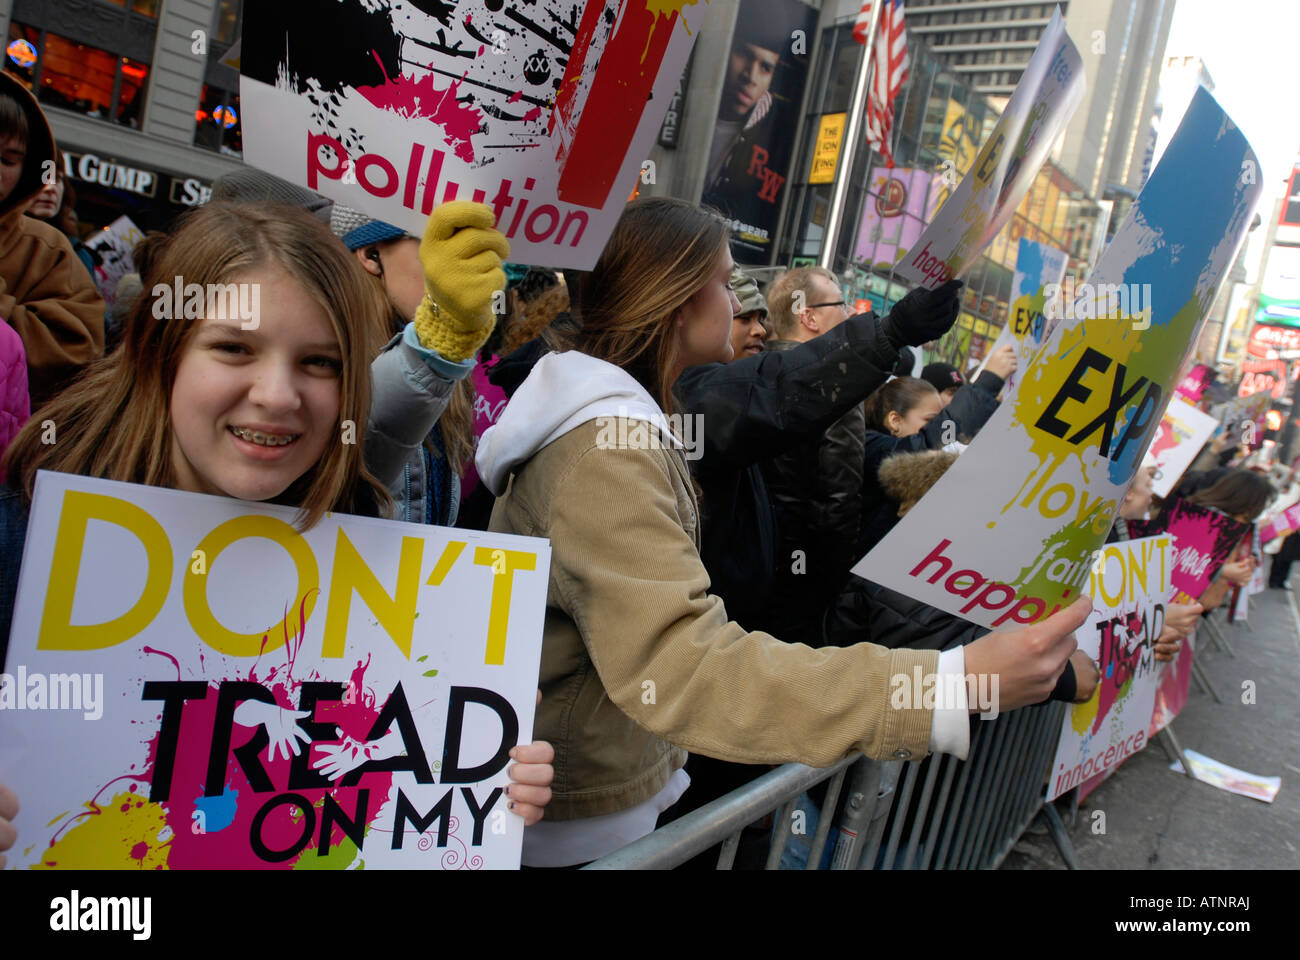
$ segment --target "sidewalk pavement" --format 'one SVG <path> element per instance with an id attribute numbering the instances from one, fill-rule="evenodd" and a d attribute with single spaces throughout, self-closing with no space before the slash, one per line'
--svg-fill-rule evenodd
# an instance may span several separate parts
<path id="1" fill-rule="evenodd" d="M 1157 741 L 1129 760 L 1083 802 L 1070 833 L 1079 869 L 1300 869 L 1300 620 L 1300 597 L 1288 591 L 1270 589 L 1251 598 L 1248 626 L 1223 624 L 1221 612 L 1215 618 L 1237 656 L 1216 651 L 1203 636 L 1197 650 L 1204 669 L 1224 702 L 1220 705 L 1193 683 L 1187 705 L 1172 725 L 1182 746 L 1244 771 L 1281 778 L 1281 788 L 1272 804 L 1233 794 L 1172 771 L 1167 755 Z M 1001 869 L 1066 869 L 1050 837 L 1034 826 L 1013 849 Z M 1254 681 L 1254 704 L 1243 703 L 1245 681 Z M 1102 823 L 1094 812 L 1103 812 L 1105 833 L 1093 832 Z"/>

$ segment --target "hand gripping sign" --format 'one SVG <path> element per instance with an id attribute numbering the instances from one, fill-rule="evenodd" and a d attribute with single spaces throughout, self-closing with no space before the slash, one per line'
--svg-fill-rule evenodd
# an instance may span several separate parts
<path id="1" fill-rule="evenodd" d="M 531 740 L 550 550 L 543 540 L 329 514 L 305 534 L 292 527 L 293 509 L 42 471 L 37 480 L 5 671 L 27 681 L 80 674 L 103 675 L 103 716 L 48 709 L 0 710 L 0 778 L 23 799 L 16 825 L 23 844 L 7 855 L 19 866 L 70 868 L 517 868 L 524 822 L 506 810 L 508 750 Z"/>
<path id="2" fill-rule="evenodd" d="M 1242 178 L 1243 163 L 1255 162 L 1245 138 L 1206 91 L 1199 90 L 1170 146 L 1100 261 L 1090 288 L 1108 291 L 1110 283 L 1150 283 L 1150 315 L 1136 319 L 1103 303 L 1091 310 L 1076 309 L 1059 322 L 1023 376 L 1015 397 L 1002 404 L 971 445 L 925 496 L 852 572 L 989 628 L 1032 623 L 1071 602 L 1085 586 L 1094 557 L 1160 419 L 1183 359 L 1245 234 L 1261 187 Z"/>
<path id="3" fill-rule="evenodd" d="M 895 269 L 898 276 L 932 290 L 962 273 L 1004 226 L 1026 194 L 1059 134 L 1065 129 L 1084 95 L 1086 86 L 1081 57 L 1065 31 L 1061 11 L 1057 8 L 1005 109 L 968 173 Z"/>
<path id="4" fill-rule="evenodd" d="M 456 198 L 490 203 L 519 263 L 588 269 L 593 266 L 625 203 L 667 109 L 704 11 L 694 0 L 538 0 L 529 4 L 469 0 L 456 4 L 347 0 L 262 0 L 245 5 L 241 60 L 245 161 L 419 235 L 434 205 Z"/>

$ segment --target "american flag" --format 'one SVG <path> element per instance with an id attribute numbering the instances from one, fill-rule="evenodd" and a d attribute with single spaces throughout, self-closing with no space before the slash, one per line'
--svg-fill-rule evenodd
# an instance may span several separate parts
<path id="1" fill-rule="evenodd" d="M 894 103 L 899 92 L 909 77 L 909 62 L 903 0 L 883 0 L 875 43 L 875 70 L 868 99 L 867 112 L 866 139 L 871 146 L 886 159 L 888 168 L 894 167 L 890 140 L 894 114 Z M 871 16 L 872 0 L 865 0 L 854 25 L 853 36 L 860 43 L 865 43 Z"/>

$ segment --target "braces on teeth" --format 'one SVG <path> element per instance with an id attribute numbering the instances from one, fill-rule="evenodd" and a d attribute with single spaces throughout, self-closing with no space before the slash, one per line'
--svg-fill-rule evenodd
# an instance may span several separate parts
<path id="1" fill-rule="evenodd" d="M 277 446 L 286 445 L 296 440 L 296 435 L 278 436 L 250 430 L 231 427 L 231 431 L 242 439 L 261 445 L 270 446 Z"/>

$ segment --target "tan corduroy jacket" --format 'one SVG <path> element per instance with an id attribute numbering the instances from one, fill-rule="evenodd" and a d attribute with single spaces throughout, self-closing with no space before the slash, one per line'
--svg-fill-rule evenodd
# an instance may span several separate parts
<path id="1" fill-rule="evenodd" d="M 818 650 L 748 631 L 728 619 L 721 600 L 707 593 L 709 580 L 698 554 L 698 509 L 684 457 L 670 449 L 600 449 L 601 421 L 591 420 L 549 443 L 518 468 L 492 515 L 490 530 L 550 539 L 552 551 L 535 735 L 556 747 L 554 797 L 545 814 L 552 821 L 580 819 L 628 809 L 653 797 L 684 762 L 687 750 L 734 762 L 830 764 L 857 750 L 875 758 L 919 759 L 928 753 L 933 711 L 921 708 L 892 709 L 890 677 L 935 673 L 938 655 L 935 651 L 892 650 L 869 644 Z M 623 423 L 630 433 L 609 435 L 634 436 L 647 425 Z"/>

